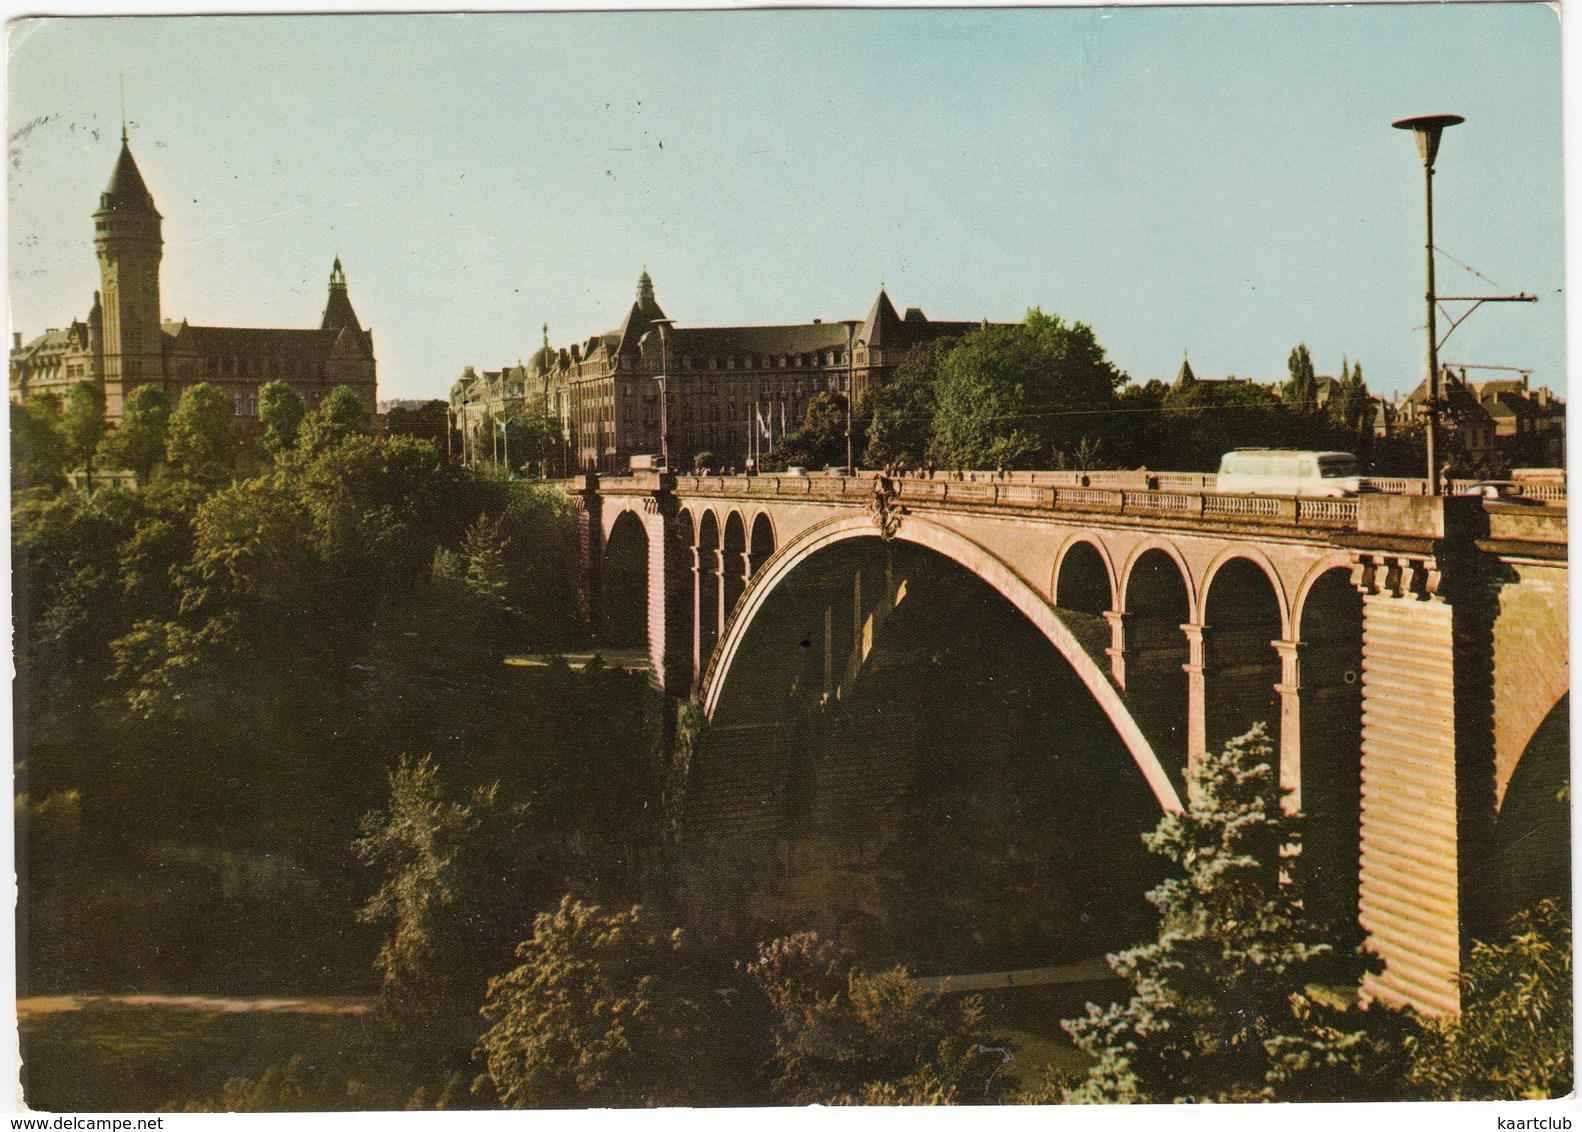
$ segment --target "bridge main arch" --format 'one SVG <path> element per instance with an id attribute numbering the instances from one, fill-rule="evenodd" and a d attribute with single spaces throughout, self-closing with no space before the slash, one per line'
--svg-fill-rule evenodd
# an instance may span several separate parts
<path id="1" fill-rule="evenodd" d="M 942 525 L 917 516 L 907 517 L 896 539 L 933 551 L 977 576 L 1021 613 L 1064 658 L 1116 731 L 1162 810 L 1177 813 L 1183 809 L 1178 792 L 1140 727 L 1094 657 L 1087 652 L 1044 595 L 985 547 Z M 726 633 L 710 660 L 699 692 L 705 717 L 713 719 L 731 682 L 732 669 L 757 616 L 776 589 L 815 554 L 850 540 L 876 537 L 872 518 L 860 514 L 839 516 L 813 526 L 779 548 L 752 579 L 740 601 Z"/>

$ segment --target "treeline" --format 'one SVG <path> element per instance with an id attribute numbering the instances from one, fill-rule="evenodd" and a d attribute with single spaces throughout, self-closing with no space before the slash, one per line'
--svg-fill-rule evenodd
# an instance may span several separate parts
<path id="1" fill-rule="evenodd" d="M 1111 363 L 1090 327 L 1033 309 L 1016 325 L 985 325 L 957 339 L 943 339 L 914 348 L 871 397 L 853 426 L 853 453 L 860 466 L 957 469 L 1136 469 L 1216 471 L 1222 455 L 1233 448 L 1263 446 L 1354 452 L 1374 475 L 1420 474 L 1423 460 L 1422 439 L 1408 430 L 1387 440 L 1373 436 L 1374 410 L 1359 363 L 1342 360 L 1342 374 L 1321 404 L 1312 358 L 1304 343 L 1291 352 L 1288 381 L 1279 389 L 1242 380 L 1134 383 Z M 846 464 L 846 408 L 843 396 L 828 392 L 813 398 L 804 422 L 765 458 L 764 470 Z"/>
<path id="2" fill-rule="evenodd" d="M 367 412 L 350 389 L 335 390 L 314 413 L 279 382 L 263 389 L 260 436 L 242 443 L 227 398 L 205 384 L 190 389 L 173 408 L 156 388 L 132 393 L 120 429 L 107 429 L 91 390 L 74 390 L 64 405 L 12 405 L 14 602 L 17 637 L 16 736 L 23 993 L 117 988 L 277 992 L 368 988 L 377 935 L 354 920 L 371 882 L 351 850 L 359 818 L 382 798 L 387 771 L 401 754 L 431 755 L 467 781 L 529 783 L 537 790 L 581 790 L 590 767 L 612 795 L 586 808 L 625 818 L 615 786 L 649 760 L 647 689 L 618 673 L 527 670 L 503 664 L 507 651 L 559 652 L 577 643 L 575 527 L 564 497 L 546 487 L 461 471 L 424 440 L 372 437 Z M 139 486 L 110 486 L 103 473 L 126 468 Z M 78 490 L 64 483 L 71 467 L 83 468 Z"/>

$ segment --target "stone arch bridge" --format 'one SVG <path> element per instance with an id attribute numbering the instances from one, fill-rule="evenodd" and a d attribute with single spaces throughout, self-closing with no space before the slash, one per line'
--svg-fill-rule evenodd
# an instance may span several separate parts
<path id="1" fill-rule="evenodd" d="M 694 697 L 716 726 L 768 729 L 786 688 L 821 704 L 840 704 L 883 659 L 885 639 L 903 636 L 903 611 L 942 601 L 952 586 L 987 586 L 1055 649 L 1112 728 L 1159 811 L 1182 806 L 1184 768 L 1207 749 L 1264 722 L 1276 744 L 1289 801 L 1313 817 L 1308 847 L 1340 890 L 1339 903 L 1385 965 L 1365 993 L 1439 1015 L 1458 1011 L 1458 974 L 1473 935 L 1489 931 L 1517 896 L 1568 885 L 1569 828 L 1552 814 L 1567 774 L 1567 528 L 1565 507 L 1515 507 L 1469 499 L 1377 494 L 1334 500 L 1221 495 L 1196 489 L 1184 475 L 1161 491 L 1086 487 L 1074 475 L 1055 483 L 822 477 L 681 477 L 653 474 L 619 478 L 588 476 L 571 486 L 580 524 L 584 612 L 605 644 L 647 645 L 657 683 L 670 697 Z M 922 633 L 950 633 L 937 619 Z"/>

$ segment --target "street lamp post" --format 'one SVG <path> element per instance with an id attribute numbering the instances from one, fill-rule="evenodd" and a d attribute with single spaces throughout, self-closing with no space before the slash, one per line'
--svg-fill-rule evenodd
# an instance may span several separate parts
<path id="1" fill-rule="evenodd" d="M 1426 389 L 1428 413 L 1427 446 L 1427 476 L 1430 493 L 1436 495 L 1440 492 L 1440 471 L 1437 459 L 1437 444 L 1439 428 L 1439 385 L 1433 221 L 1433 181 L 1434 167 L 1443 129 L 1464 122 L 1462 115 L 1427 115 L 1399 120 L 1391 124 L 1396 128 L 1413 131 L 1425 171 L 1426 232 L 1425 250 L 1426 268 L 1427 355 L 1428 372 Z"/>
<path id="2" fill-rule="evenodd" d="M 854 384 L 854 336 L 859 323 L 853 320 L 845 320 L 844 324 L 847 330 L 847 352 L 846 426 L 845 430 L 846 448 L 846 475 L 851 476 L 855 475 L 853 447 L 853 420 L 855 389 Z"/>
<path id="3" fill-rule="evenodd" d="M 660 334 L 661 362 L 659 379 L 661 462 L 663 470 L 667 473 L 672 471 L 670 463 L 667 392 L 668 376 L 668 347 L 667 330 L 673 320 L 667 319 L 653 320 Z"/>

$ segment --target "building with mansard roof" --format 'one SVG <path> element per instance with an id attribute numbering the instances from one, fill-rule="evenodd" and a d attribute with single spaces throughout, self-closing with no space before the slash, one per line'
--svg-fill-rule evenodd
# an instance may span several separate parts
<path id="1" fill-rule="evenodd" d="M 984 323 L 931 321 L 916 307 L 899 314 L 882 287 L 866 318 L 781 325 L 695 328 L 675 325 L 657 302 L 653 282 L 646 269 L 639 278 L 635 300 L 617 328 L 556 349 L 546 342 L 518 376 L 526 397 L 540 396 L 565 431 L 569 470 L 622 471 L 634 456 L 659 456 L 667 447 L 672 467 L 689 470 L 699 452 L 713 453 L 715 466 L 746 468 L 802 423 L 811 400 L 820 393 L 853 394 L 856 410 L 914 346 L 967 333 Z M 453 409 L 465 416 L 459 401 L 475 404 L 489 384 L 463 378 L 452 392 Z"/>
<path id="2" fill-rule="evenodd" d="M 38 396 L 62 396 L 74 384 L 91 383 L 103 392 L 107 418 L 119 421 L 125 396 L 143 384 L 163 388 L 175 402 L 184 389 L 204 381 L 230 397 L 241 425 L 255 421 L 259 388 L 270 381 L 283 380 L 294 386 L 313 408 L 337 385 L 351 386 L 372 413 L 376 404 L 376 368 L 371 331 L 362 327 L 349 299 L 345 274 L 337 257 L 331 270 L 327 302 L 318 328 L 278 329 L 196 326 L 162 318 L 159 275 L 162 252 L 162 218 L 123 134 L 119 157 L 93 218 L 101 281 L 87 320 L 52 329 L 26 343 L 14 332 L 10 361 L 10 396 L 15 402 Z"/>

